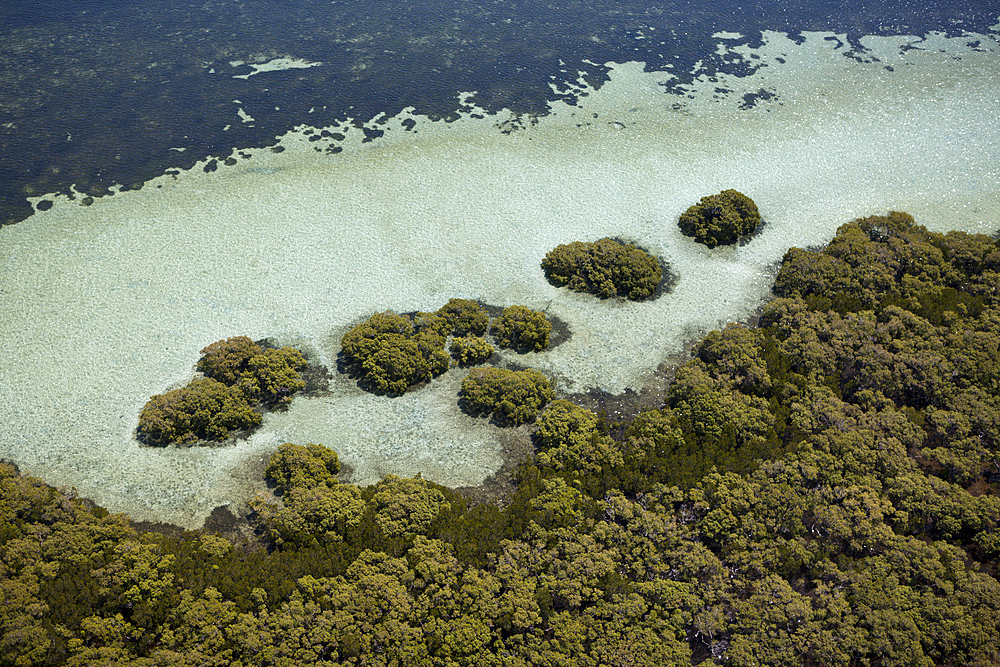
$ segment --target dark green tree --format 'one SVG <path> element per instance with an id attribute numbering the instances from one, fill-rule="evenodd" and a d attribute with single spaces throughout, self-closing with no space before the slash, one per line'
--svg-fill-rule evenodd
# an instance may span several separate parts
<path id="1" fill-rule="evenodd" d="M 742 236 L 752 234 L 760 224 L 761 220 L 756 204 L 752 199 L 735 190 L 729 189 L 718 194 L 704 197 L 696 204 L 687 209 L 680 217 L 678 225 L 684 235 L 689 236 L 711 248 L 721 245 L 733 244 Z"/>
<path id="2" fill-rule="evenodd" d="M 638 247 L 621 243 L 609 238 L 604 238 L 594 242 L 576 242 L 560 245 L 548 252 L 542 262 L 542 267 L 549 281 L 558 286 L 568 285 L 572 290 L 593 293 L 603 298 L 621 296 L 636 300 L 647 298 L 654 293 L 662 277 L 662 268 L 657 260 Z"/>
<path id="3" fill-rule="evenodd" d="M 522 305 L 514 305 L 504 309 L 500 317 L 493 322 L 491 331 L 501 347 L 513 348 L 520 351 L 541 351 L 547 347 L 552 329 L 552 325 L 544 313 L 532 310 Z"/>

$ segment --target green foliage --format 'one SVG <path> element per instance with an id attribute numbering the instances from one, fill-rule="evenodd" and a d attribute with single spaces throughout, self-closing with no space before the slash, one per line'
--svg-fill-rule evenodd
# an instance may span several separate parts
<path id="1" fill-rule="evenodd" d="M 274 545 L 319 546 L 343 542 L 346 535 L 360 524 L 368 508 L 359 489 L 353 485 L 335 483 L 292 486 L 285 491 L 279 504 L 262 495 L 250 501 L 250 506 L 254 513 L 254 521 Z"/>
<path id="2" fill-rule="evenodd" d="M 501 347 L 513 348 L 522 351 L 533 350 L 537 352 L 544 349 L 548 346 L 552 327 L 544 313 L 532 310 L 524 306 L 516 305 L 505 308 L 499 318 L 493 322 L 492 332 Z"/>
<path id="3" fill-rule="evenodd" d="M 856 220 L 840 227 L 833 241 L 822 252 L 811 252 L 795 248 L 788 251 L 775 282 L 774 291 L 779 296 L 804 298 L 814 310 L 832 309 L 842 314 L 889 305 L 899 306 L 931 321 L 937 326 L 945 323 L 948 312 L 961 316 L 979 316 L 993 290 L 1000 265 L 1000 253 L 995 242 L 985 236 L 962 233 L 934 234 L 915 224 L 913 218 L 905 213 L 891 212 L 886 216 L 874 216 Z"/>
<path id="4" fill-rule="evenodd" d="M 482 363 L 489 359 L 493 354 L 495 350 L 485 339 L 479 336 L 468 336 L 466 337 L 457 337 L 452 339 L 450 348 L 452 356 L 463 366 L 474 365 Z"/>
<path id="5" fill-rule="evenodd" d="M 138 534 L 124 516 L 110 514 L 0 462 L 0 666 L 17 665 L 424 665 L 670 665 L 715 662 L 728 665 L 992 665 L 1000 662 L 1000 587 L 995 574 L 1000 545 L 1000 496 L 994 474 L 1000 437 L 1000 295 L 996 290 L 996 243 L 982 236 L 929 234 L 897 214 L 847 225 L 827 250 L 861 279 L 840 296 L 820 297 L 789 273 L 794 290 L 768 304 L 759 328 L 733 326 L 708 334 L 668 389 L 666 406 L 639 414 L 615 442 L 592 411 L 563 400 L 552 401 L 536 420 L 537 459 L 516 469 L 516 489 L 500 505 L 468 505 L 457 492 L 421 479 L 388 478 L 367 489 L 337 482 L 337 455 L 318 445 L 282 445 L 266 471 L 282 495 L 252 501 L 267 549 L 232 548 L 218 536 Z M 422 314 L 414 326 L 442 335 L 442 316 Z M 485 402 L 492 384 L 504 387 L 510 378 L 482 382 Z M 798 254 L 787 265 L 806 266 L 810 255 Z"/>
<path id="6" fill-rule="evenodd" d="M 295 392 L 306 387 L 298 372 L 308 366 L 301 353 L 292 347 L 265 350 L 244 335 L 216 342 L 204 348 L 197 367 L 207 377 L 194 379 L 185 387 L 152 397 L 141 411 L 137 436 L 149 444 L 160 445 L 188 443 L 200 440 L 223 440 L 233 431 L 251 428 L 262 423 L 261 414 L 253 409 L 253 403 L 261 402 L 267 404 L 289 402 Z"/>
<path id="7" fill-rule="evenodd" d="M 323 446 L 310 443 L 304 446 L 290 443 L 285 443 L 270 457 L 265 472 L 265 478 L 273 482 L 279 493 L 284 493 L 295 487 L 307 487 L 336 484 L 340 466 L 339 460 L 335 451 Z"/>
<path id="8" fill-rule="evenodd" d="M 558 286 L 568 285 L 573 290 L 596 294 L 603 298 L 622 296 L 635 300 L 647 298 L 654 293 L 662 277 L 662 268 L 657 260 L 636 246 L 620 243 L 608 237 L 594 242 L 576 242 L 560 245 L 548 252 L 542 262 L 542 267 L 548 280 Z"/>
<path id="9" fill-rule="evenodd" d="M 444 318 L 422 313 L 418 327 L 408 316 L 387 312 L 373 314 L 369 319 L 345 333 L 341 341 L 342 351 L 348 363 L 360 373 L 368 384 L 378 390 L 399 394 L 403 393 L 411 386 L 447 371 L 450 359 L 445 349 Z"/>
<path id="10" fill-rule="evenodd" d="M 760 224 L 761 220 L 756 204 L 748 197 L 737 191 L 730 189 L 715 195 L 702 197 L 698 203 L 690 207 L 680 217 L 678 225 L 684 235 L 693 237 L 710 248 L 720 245 L 734 244 L 741 236 L 752 234 Z"/>
<path id="11" fill-rule="evenodd" d="M 493 414 L 499 421 L 515 424 L 520 424 L 533 421 L 539 410 L 553 398 L 554 394 L 548 379 L 541 373 L 533 369 L 518 371 L 491 367 L 472 370 L 462 382 L 462 405 L 465 410 L 474 414 Z"/>
<path id="12" fill-rule="evenodd" d="M 238 384 L 247 371 L 250 359 L 263 353 L 263 349 L 246 336 L 238 336 L 215 342 L 201 350 L 202 357 L 198 360 L 197 369 L 206 376 L 217 380 L 227 385 Z"/>
<path id="13" fill-rule="evenodd" d="M 985 284 L 1000 263 L 996 242 L 984 236 L 959 233 L 936 234 L 914 224 L 909 214 L 892 212 L 887 216 L 874 216 L 843 225 L 829 247 L 819 252 L 789 251 L 774 288 L 781 297 L 770 304 L 763 316 L 790 363 L 790 371 L 803 378 L 819 377 L 844 400 L 861 405 L 905 407 L 918 411 L 926 438 L 913 444 L 927 468 L 950 480 L 970 485 L 994 468 L 1000 446 L 1000 403 L 997 399 L 997 351 L 1000 346 L 1000 322 L 995 284 L 989 289 Z M 823 263 L 845 267 L 834 281 L 812 268 Z"/>
<path id="14" fill-rule="evenodd" d="M 657 484 L 668 484 L 688 488 L 694 485 L 714 466 L 725 464 L 718 448 L 698 442 L 695 438 L 686 437 L 681 421 L 672 409 L 665 407 L 660 409 L 639 413 L 625 432 L 625 465 L 616 486 L 623 491 L 635 493 L 647 491 Z"/>
<path id="15" fill-rule="evenodd" d="M 375 486 L 372 501 L 374 507 L 376 523 L 383 533 L 390 537 L 421 534 L 425 533 L 440 512 L 448 510 L 450 506 L 441 490 L 420 477 L 409 479 L 388 475 Z"/>
<path id="16" fill-rule="evenodd" d="M 256 523 L 275 544 L 315 545 L 341 542 L 348 530 L 359 524 L 366 511 L 366 504 L 359 489 L 352 485 L 340 485 L 336 476 L 341 467 L 335 451 L 323 446 L 311 443 L 303 446 L 285 442 L 270 458 L 265 473 L 266 478 L 273 482 L 282 499 L 280 505 L 261 495 L 250 502 Z"/>
<path id="17" fill-rule="evenodd" d="M 226 438 L 231 431 L 250 428 L 261 424 L 261 415 L 252 409 L 239 387 L 231 387 L 211 378 L 201 378 L 194 380 L 185 387 L 152 397 L 140 413 L 138 435 L 150 444 L 163 445 L 193 442 L 200 439 L 219 440 Z"/>
<path id="18" fill-rule="evenodd" d="M 489 323 L 489 315 L 479 303 L 472 300 L 453 298 L 435 313 L 447 321 L 449 332 L 457 336 L 469 335 L 482 336 L 487 330 Z"/>
<path id="19" fill-rule="evenodd" d="M 308 365 L 300 351 L 290 347 L 284 347 L 279 349 L 268 349 L 250 358 L 238 384 L 240 388 L 249 399 L 273 403 L 286 403 L 291 401 L 293 393 L 305 388 L 305 382 L 298 373 Z"/>
<path id="20" fill-rule="evenodd" d="M 622 466 L 623 460 L 619 445 L 598 429 L 598 416 L 591 411 L 564 400 L 560 399 L 551 402 L 537 420 L 537 427 L 534 434 L 537 450 L 536 462 L 539 467 L 561 472 L 575 472 L 582 476 L 595 476 L 603 470 Z"/>

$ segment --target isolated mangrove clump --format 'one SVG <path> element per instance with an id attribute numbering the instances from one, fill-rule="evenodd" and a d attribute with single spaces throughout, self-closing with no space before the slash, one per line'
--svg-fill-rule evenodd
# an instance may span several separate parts
<path id="1" fill-rule="evenodd" d="M 492 333 L 501 347 L 511 348 L 521 351 L 541 351 L 547 347 L 552 329 L 552 325 L 547 318 L 544 313 L 532 310 L 522 305 L 514 305 L 504 309 L 500 317 L 492 323 Z"/>
<path id="2" fill-rule="evenodd" d="M 575 291 L 592 293 L 604 298 L 622 296 L 634 300 L 640 300 L 651 296 L 655 291 L 662 277 L 662 268 L 658 260 L 636 246 L 621 243 L 609 238 L 604 238 L 594 242 L 575 242 L 560 245 L 548 252 L 542 262 L 542 267 L 548 280 L 556 286 L 566 286 Z"/>
<path id="3" fill-rule="evenodd" d="M 718 194 L 704 197 L 680 216 L 678 225 L 684 235 L 692 237 L 712 249 L 717 245 L 726 245 L 736 243 L 740 237 L 753 233 L 759 226 L 761 219 L 756 205 L 752 199 L 735 190 L 729 189 Z"/>
<path id="4" fill-rule="evenodd" d="M 473 369 L 462 382 L 462 406 L 467 412 L 478 415 L 493 414 L 499 421 L 514 424 L 521 424 L 533 421 L 541 408 L 554 398 L 554 392 L 548 379 L 541 373 L 533 369 L 518 371 L 493 367 Z"/>
<path id="5" fill-rule="evenodd" d="M 495 350 L 492 345 L 481 336 L 469 336 L 452 338 L 450 349 L 453 358 L 461 365 L 466 366 L 479 364 L 484 362 L 492 356 Z"/>
<path id="6" fill-rule="evenodd" d="M 341 340 L 342 351 L 347 362 L 351 365 L 375 388 L 391 393 L 402 394 L 411 386 L 445 372 L 449 366 L 449 356 L 445 350 L 446 334 L 443 330 L 444 318 L 424 313 L 419 314 L 417 326 L 409 316 L 387 312 L 375 314 L 346 333 Z"/>
<path id="7" fill-rule="evenodd" d="M 491 316 L 478 301 L 453 298 L 435 312 L 417 312 L 411 316 L 390 311 L 375 314 L 346 333 L 340 341 L 346 365 L 361 377 L 361 384 L 365 389 L 401 394 L 414 385 L 446 372 L 450 365 L 449 353 L 458 365 L 467 366 L 483 363 L 495 353 L 495 347 L 484 336 L 490 328 Z M 494 323 L 491 332 L 499 346 L 527 350 L 540 350 L 547 347 L 552 326 L 544 315 L 519 305 L 504 310 Z"/>
<path id="8" fill-rule="evenodd" d="M 308 365 L 299 351 L 291 347 L 265 349 L 245 336 L 238 336 L 216 342 L 203 349 L 197 368 L 205 377 L 195 379 L 185 387 L 152 397 L 141 412 L 137 435 L 149 444 L 160 445 L 189 443 L 199 440 L 223 440 L 231 431 L 250 428 L 261 424 L 261 413 L 254 409 L 255 404 L 271 405 L 289 402 L 293 394 L 306 386 L 299 372 Z"/>
<path id="9" fill-rule="evenodd" d="M 435 313 L 447 321 L 450 334 L 457 336 L 469 335 L 482 336 L 488 328 L 490 319 L 485 309 L 477 302 L 473 300 L 453 298 Z"/>

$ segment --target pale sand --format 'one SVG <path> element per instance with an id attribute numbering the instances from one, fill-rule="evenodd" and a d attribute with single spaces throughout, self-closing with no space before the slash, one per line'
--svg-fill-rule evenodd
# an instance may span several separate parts
<path id="1" fill-rule="evenodd" d="M 158 449 L 140 447 L 131 436 L 147 397 L 190 380 L 201 347 L 239 333 L 308 347 L 333 368 L 340 334 L 375 310 L 434 310 L 454 296 L 544 309 L 568 323 L 573 338 L 553 351 L 520 359 L 554 376 L 562 391 L 598 387 L 615 393 L 655 380 L 656 366 L 704 331 L 748 316 L 768 295 L 774 268 L 788 246 L 822 245 L 842 223 L 859 216 L 905 209 L 930 228 L 993 232 L 1000 222 L 1000 58 L 996 41 L 983 37 L 979 51 L 940 37 L 866 40 L 885 62 L 861 64 L 845 57 L 820 33 L 799 44 L 772 33 L 758 53 L 769 66 L 744 79 L 702 80 L 687 99 L 661 93 L 667 73 L 644 73 L 638 64 L 615 65 L 611 82 L 583 98 L 578 108 L 555 103 L 552 115 L 507 136 L 496 129 L 503 117 L 465 118 L 450 124 L 417 118 L 416 133 L 401 130 L 406 114 L 383 124 L 385 138 L 362 145 L 360 130 L 350 130 L 339 155 L 320 154 L 300 131 L 282 138 L 283 153 L 255 149 L 253 158 L 208 174 L 198 169 L 82 206 L 59 197 L 52 209 L 3 231 L 0 264 L 0 455 L 54 484 L 72 486 L 111 510 L 194 527 L 217 505 L 238 504 L 261 487 L 260 464 L 281 441 L 320 442 L 336 448 L 359 484 L 373 482 L 385 473 L 416 474 L 450 485 L 475 485 L 500 466 L 501 448 L 496 428 L 461 414 L 454 403 L 462 372 L 454 370 L 417 392 L 395 399 L 370 396 L 338 377 L 328 398 L 297 399 L 289 412 L 271 416 L 250 440 L 224 448 Z M 554 288 L 545 281 L 538 262 L 556 244 L 607 236 L 630 239 L 664 258 L 681 277 L 673 293 L 651 303 L 604 301 Z M 768 226 L 748 246 L 710 251 L 679 235 L 675 220 L 698 197 L 732 187 L 754 197 Z M 779 98 L 739 112 L 742 93 L 773 90 Z M 899 55 L 898 44 L 911 42 L 918 48 Z"/>

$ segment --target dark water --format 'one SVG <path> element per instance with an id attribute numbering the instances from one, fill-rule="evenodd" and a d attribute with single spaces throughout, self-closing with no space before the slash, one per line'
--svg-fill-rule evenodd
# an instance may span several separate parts
<path id="1" fill-rule="evenodd" d="M 846 35 L 853 44 L 861 35 L 984 32 L 1000 14 L 994 2 L 913 1 L 859 2 L 660 2 L 606 1 L 553 3 L 529 0 L 406 2 L 374 0 L 248 0 L 244 2 L 123 0 L 7 0 L 0 8 L 0 225 L 21 221 L 34 211 L 25 197 L 75 188 L 86 195 L 102 196 L 113 186 L 134 187 L 173 168 L 187 168 L 208 155 L 228 155 L 234 147 L 267 146 L 297 124 L 323 126 L 349 117 L 360 123 L 413 106 L 418 114 L 447 119 L 459 111 L 458 92 L 478 91 L 472 101 L 492 112 L 506 107 L 527 115 L 544 113 L 554 85 L 562 91 L 584 71 L 587 82 L 599 86 L 605 77 L 605 68 L 591 63 L 645 61 L 649 69 L 671 69 L 682 87 L 698 60 L 710 71 L 750 74 L 757 65 L 734 56 L 716 57 L 714 31 L 741 32 L 749 43 L 759 42 L 761 31 L 830 31 Z M 233 61 L 262 63 L 281 56 L 323 63 L 316 67 L 259 73 L 244 80 L 232 77 L 253 72 L 248 65 L 232 66 Z M 255 121 L 242 123 L 236 112 L 241 108 Z"/>

